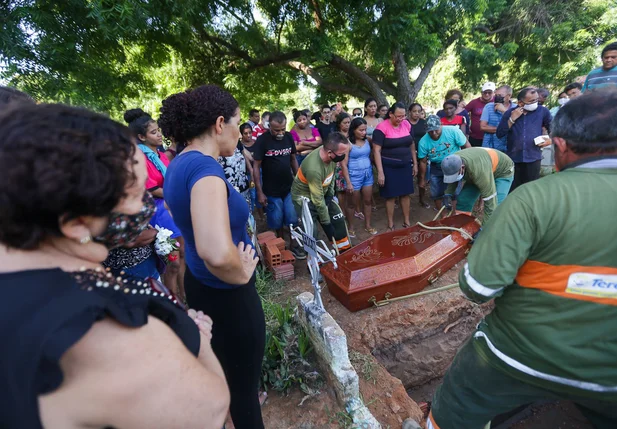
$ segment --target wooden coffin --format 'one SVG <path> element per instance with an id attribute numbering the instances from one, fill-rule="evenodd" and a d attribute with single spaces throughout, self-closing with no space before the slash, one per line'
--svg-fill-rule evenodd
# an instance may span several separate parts
<path id="1" fill-rule="evenodd" d="M 359 244 L 337 258 L 338 269 L 331 263 L 324 264 L 320 269 L 331 293 L 348 309 L 353 312 L 373 306 L 372 302 L 419 292 L 438 278 L 466 256 L 471 245 L 470 240 L 457 231 L 447 230 L 429 230 L 417 225 L 408 228 L 397 230 L 377 235 Z M 427 226 L 444 226 L 461 228 L 472 236 L 479 231 L 480 226 L 472 216 L 460 214 L 437 221 L 427 222 Z"/>

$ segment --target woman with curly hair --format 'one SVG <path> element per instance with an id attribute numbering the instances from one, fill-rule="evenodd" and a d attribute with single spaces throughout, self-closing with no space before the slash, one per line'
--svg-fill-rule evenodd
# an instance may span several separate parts
<path id="1" fill-rule="evenodd" d="M 221 428 L 229 402 L 229 395 L 222 369 L 210 347 L 211 319 L 193 312 L 187 313 L 167 290 L 152 282 L 113 275 L 100 265 L 111 249 L 132 243 L 146 226 L 156 207 L 145 188 L 147 177 L 144 155 L 135 146 L 135 137 L 127 128 L 104 116 L 79 108 L 52 104 L 13 103 L 6 109 L 0 105 L 0 203 L 0 287 L 3 292 L 0 308 L 3 351 L 0 355 L 0 388 L 3 394 L 0 404 L 0 428 L 68 428 L 87 427 L 144 428 Z"/>
<path id="2" fill-rule="evenodd" d="M 187 300 L 191 306 L 210 316 L 214 322 L 212 346 L 223 367 L 231 390 L 231 415 L 236 429 L 263 429 L 258 391 L 265 344 L 265 321 L 260 299 L 255 288 L 255 269 L 257 262 L 246 228 L 250 210 L 244 199 L 227 181 L 222 167 L 217 162 L 218 156 L 232 156 L 237 145 L 240 111 L 238 103 L 231 94 L 214 85 L 206 85 L 177 94 L 164 100 L 161 109 L 161 121 L 173 124 L 171 138 L 188 143 L 186 149 L 172 161 L 168 169 L 164 188 L 166 201 L 185 239 L 187 267 L 185 285 Z"/>
<path id="3" fill-rule="evenodd" d="M 157 122 L 141 109 L 137 108 L 126 111 L 124 115 L 125 120 L 138 139 L 138 147 L 145 155 L 148 174 L 148 179 L 145 186 L 155 199 L 157 210 L 151 222 L 152 227 L 158 226 L 172 231 L 171 238 L 178 240 L 180 248 L 169 255 L 169 262 L 164 270 L 163 279 L 164 284 L 177 294 L 184 297 L 184 273 L 185 269 L 184 248 L 184 241 L 181 233 L 165 206 L 163 188 L 165 177 L 170 160 L 160 148 L 162 144 L 162 134 Z"/>
<path id="4" fill-rule="evenodd" d="M 458 89 L 450 89 L 445 93 L 444 101 L 453 100 L 457 102 L 456 108 L 454 114 L 460 116 L 464 118 L 464 123 L 467 124 L 465 135 L 468 136 L 471 123 L 469 113 L 465 108 L 466 104 L 463 99 L 463 93 Z M 443 109 L 437 112 L 436 115 L 440 118 L 446 117 L 446 111 Z"/>

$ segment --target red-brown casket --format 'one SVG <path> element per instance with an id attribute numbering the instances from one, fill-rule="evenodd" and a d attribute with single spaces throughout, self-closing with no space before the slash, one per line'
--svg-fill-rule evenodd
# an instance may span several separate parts
<path id="1" fill-rule="evenodd" d="M 331 262 L 321 266 L 321 272 L 331 293 L 348 309 L 353 312 L 373 306 L 372 302 L 419 292 L 465 257 L 471 244 L 469 237 L 452 230 L 431 230 L 415 225 L 409 228 L 397 230 L 377 235 L 359 244 L 336 258 L 338 266 L 336 270 Z M 425 224 L 430 227 L 452 227 L 462 229 L 472 237 L 481 228 L 473 216 L 460 214 Z"/>

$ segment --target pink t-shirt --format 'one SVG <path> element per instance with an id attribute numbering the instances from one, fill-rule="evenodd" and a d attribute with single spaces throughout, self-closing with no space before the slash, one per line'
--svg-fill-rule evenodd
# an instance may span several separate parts
<path id="1" fill-rule="evenodd" d="M 411 146 L 414 142 L 411 132 L 411 124 L 405 120 L 397 127 L 393 126 L 390 120 L 384 120 L 377 125 L 373 134 L 373 144 L 377 145 L 382 147 L 381 153 L 382 159 L 387 158 L 403 161 L 411 161 L 412 157 L 411 152 Z"/>
<path id="2" fill-rule="evenodd" d="M 316 137 L 320 137 L 320 133 L 316 127 L 311 127 L 312 137 L 311 139 L 307 139 L 306 141 L 316 141 Z M 295 142 L 298 143 L 300 142 L 300 137 L 294 128 L 290 132 Z"/>
<path id="3" fill-rule="evenodd" d="M 164 183 L 164 178 L 160 171 L 156 167 L 144 154 L 146 161 L 148 176 L 146 183 L 146 189 L 151 190 L 158 188 L 162 188 Z M 165 166 L 169 166 L 170 161 L 164 153 L 157 150 L 159 157 Z"/>

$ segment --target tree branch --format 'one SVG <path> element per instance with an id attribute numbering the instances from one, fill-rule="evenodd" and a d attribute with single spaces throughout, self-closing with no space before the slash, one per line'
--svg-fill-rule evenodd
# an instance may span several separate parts
<path id="1" fill-rule="evenodd" d="M 483 25 L 478 25 L 473 28 L 475 30 L 484 32 L 488 35 L 491 35 L 496 34 L 500 32 L 505 31 L 519 25 L 519 24 L 520 23 L 516 22 L 514 23 L 500 28 L 496 30 L 489 30 L 491 29 L 487 26 Z"/>
<path id="2" fill-rule="evenodd" d="M 316 28 L 319 32 L 322 32 L 323 24 L 323 18 L 320 6 L 318 0 L 312 0 L 310 1 L 313 11 L 313 17 Z"/>
<path id="3" fill-rule="evenodd" d="M 371 94 L 360 88 L 333 83 L 326 80 L 317 72 L 311 67 L 298 61 L 288 61 L 287 64 L 291 67 L 302 72 L 316 81 L 319 86 L 329 91 L 349 94 L 361 99 L 369 98 Z"/>
<path id="4" fill-rule="evenodd" d="M 387 100 L 377 81 L 370 76 L 363 70 L 356 65 L 335 54 L 328 62 L 331 66 L 339 69 L 353 78 L 357 79 L 377 101 L 378 104 L 388 104 Z"/>

